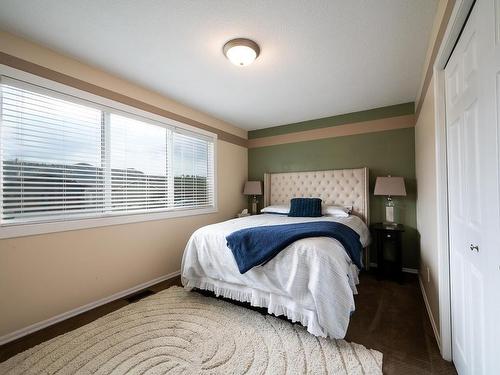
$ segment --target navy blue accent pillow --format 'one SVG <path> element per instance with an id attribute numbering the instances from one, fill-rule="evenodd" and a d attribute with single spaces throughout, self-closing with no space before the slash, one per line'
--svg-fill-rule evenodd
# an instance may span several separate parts
<path id="1" fill-rule="evenodd" d="M 288 216 L 291 217 L 322 217 L 322 200 L 319 198 L 292 198 L 291 203 L 290 210 Z"/>

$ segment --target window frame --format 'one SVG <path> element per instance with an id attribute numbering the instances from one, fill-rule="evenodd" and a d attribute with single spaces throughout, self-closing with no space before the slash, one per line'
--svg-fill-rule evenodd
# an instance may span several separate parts
<path id="1" fill-rule="evenodd" d="M 88 106 L 111 113 L 128 117 L 183 133 L 190 133 L 213 142 L 213 207 L 191 208 L 175 207 L 156 212 L 126 213 L 103 214 L 99 216 L 90 218 L 72 218 L 35 223 L 23 223 L 0 226 L 0 239 L 66 231 L 86 229 L 99 227 L 167 219 L 215 213 L 218 211 L 217 135 L 213 133 L 152 113 L 109 99 L 78 89 L 0 64 L 0 81 L 2 76 L 36 86 L 38 92 L 45 92 L 60 98 Z M 0 163 L 0 199 L 3 195 L 2 189 L 3 183 L 2 163 Z M 2 140 L 1 131 L 3 126 L 0 126 L 0 150 Z M 2 205 L 0 200 L 0 215 L 2 211 Z M 2 120 L 0 105 L 0 122 Z"/>

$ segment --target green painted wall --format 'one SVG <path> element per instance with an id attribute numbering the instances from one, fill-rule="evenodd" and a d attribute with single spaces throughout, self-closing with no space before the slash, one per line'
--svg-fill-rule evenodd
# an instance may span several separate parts
<path id="1" fill-rule="evenodd" d="M 248 131 L 248 138 L 251 139 L 284 134 L 321 128 L 325 128 L 335 126 L 373 120 L 406 115 L 415 113 L 414 102 L 411 102 L 389 106 L 376 108 L 368 110 L 344 114 L 323 118 L 285 125 L 271 127 L 263 129 Z"/>
<path id="2" fill-rule="evenodd" d="M 370 168 L 370 192 L 373 192 L 376 177 L 389 175 L 404 176 L 408 195 L 400 199 L 394 199 L 400 210 L 401 222 L 407 227 L 403 237 L 403 267 L 418 268 L 418 240 L 416 226 L 416 188 L 415 165 L 415 145 L 414 128 L 402 129 L 357 135 L 257 148 L 249 149 L 249 180 L 263 180 L 263 173 L 268 172 L 278 172 L 332 169 L 366 167 Z M 376 197 L 370 194 L 371 223 L 383 221 L 384 215 L 384 197 Z M 376 261 L 375 254 L 371 253 L 372 261 Z"/>

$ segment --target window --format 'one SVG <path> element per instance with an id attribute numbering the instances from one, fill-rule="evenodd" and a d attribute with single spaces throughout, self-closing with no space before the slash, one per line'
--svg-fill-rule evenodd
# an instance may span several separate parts
<path id="1" fill-rule="evenodd" d="M 5 227 L 16 225 L 120 216 L 134 214 L 145 214 L 215 208 L 214 171 L 214 138 L 147 118 L 127 113 L 28 84 L 2 76 L 1 87 L 0 165 L 1 169 L 1 209 L 0 226 Z"/>

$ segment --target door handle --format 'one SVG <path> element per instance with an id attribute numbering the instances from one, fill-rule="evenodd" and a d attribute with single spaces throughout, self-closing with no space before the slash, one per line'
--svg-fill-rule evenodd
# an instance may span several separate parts
<path id="1" fill-rule="evenodd" d="M 479 246 L 477 245 L 470 244 L 470 250 L 473 251 L 479 252 Z"/>

